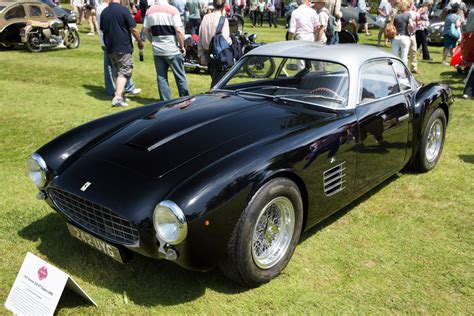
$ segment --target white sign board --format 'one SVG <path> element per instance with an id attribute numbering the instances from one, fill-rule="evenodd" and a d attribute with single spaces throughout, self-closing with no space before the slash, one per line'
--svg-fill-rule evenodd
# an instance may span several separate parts
<path id="1" fill-rule="evenodd" d="M 69 275 L 31 253 L 28 252 L 25 258 L 11 290 L 5 304 L 6 309 L 11 310 L 14 314 L 23 315 L 53 315 L 64 289 L 66 286 L 95 305 L 97 305 L 78 285 Z"/>

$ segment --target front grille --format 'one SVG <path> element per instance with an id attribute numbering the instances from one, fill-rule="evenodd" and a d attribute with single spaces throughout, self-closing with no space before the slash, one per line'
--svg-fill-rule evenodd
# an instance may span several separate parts
<path id="1" fill-rule="evenodd" d="M 345 180 L 345 162 L 342 163 L 324 172 L 324 192 L 326 196 L 330 196 L 335 194 L 341 191 L 346 187 L 344 186 Z"/>
<path id="2" fill-rule="evenodd" d="M 137 229 L 128 221 L 109 210 L 101 206 L 64 191 L 56 189 L 50 189 L 49 194 L 55 204 L 64 215 L 74 222 L 88 230 L 97 234 L 113 242 L 125 245 L 137 245 L 139 238 Z"/>

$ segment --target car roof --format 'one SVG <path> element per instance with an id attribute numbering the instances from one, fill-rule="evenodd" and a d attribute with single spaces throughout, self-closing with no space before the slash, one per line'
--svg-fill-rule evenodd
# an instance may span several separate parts
<path id="1" fill-rule="evenodd" d="M 41 1 L 39 0 L 0 0 L 0 6 L 8 7 L 9 6 L 18 3 L 41 3 Z"/>
<path id="2" fill-rule="evenodd" d="M 352 70 L 358 69 L 363 63 L 371 59 L 380 58 L 392 58 L 399 59 L 396 56 L 382 49 L 370 45 L 352 44 L 326 45 L 321 45 L 314 42 L 293 40 L 295 41 L 288 41 L 266 44 L 254 49 L 247 53 L 247 55 L 259 55 L 279 57 L 310 59 L 329 61 L 339 63 L 344 65 Z"/>

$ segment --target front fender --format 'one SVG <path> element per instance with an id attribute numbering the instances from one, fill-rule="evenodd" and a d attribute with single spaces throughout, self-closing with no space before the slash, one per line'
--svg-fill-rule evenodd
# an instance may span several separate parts
<path id="1" fill-rule="evenodd" d="M 413 117 L 413 143 L 411 160 L 413 160 L 417 153 L 420 146 L 421 138 L 427 127 L 428 122 L 432 114 L 436 109 L 441 108 L 445 111 L 446 116 L 449 120 L 451 116 L 451 106 L 454 100 L 452 91 L 446 84 L 434 83 L 421 86 L 416 93 Z"/>

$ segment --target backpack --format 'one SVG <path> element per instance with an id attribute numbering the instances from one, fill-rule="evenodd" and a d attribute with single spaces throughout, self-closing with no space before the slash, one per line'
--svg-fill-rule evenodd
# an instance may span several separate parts
<path id="1" fill-rule="evenodd" d="M 232 41 L 231 49 L 232 47 L 233 57 L 236 62 L 237 61 L 242 57 L 242 48 L 241 43 L 237 36 L 233 33 L 232 34 L 231 32 L 230 37 Z"/>
<path id="2" fill-rule="evenodd" d="M 328 12 L 330 11 L 326 8 L 323 8 L 323 10 L 328 16 L 328 20 L 325 32 L 326 37 L 329 38 L 333 37 L 336 31 L 337 23 L 335 17 Z"/>
<path id="3" fill-rule="evenodd" d="M 226 17 L 222 16 L 219 21 L 215 34 L 211 40 L 209 52 L 210 52 L 210 58 L 214 60 L 218 69 L 226 69 L 231 67 L 234 63 L 234 58 L 232 49 L 222 34 L 222 30 Z"/>

